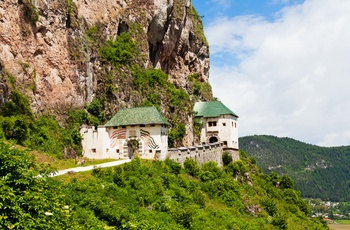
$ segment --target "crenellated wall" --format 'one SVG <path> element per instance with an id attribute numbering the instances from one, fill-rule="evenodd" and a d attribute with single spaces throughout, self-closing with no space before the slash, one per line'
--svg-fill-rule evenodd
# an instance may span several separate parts
<path id="1" fill-rule="evenodd" d="M 232 157 L 233 161 L 239 160 L 238 150 L 225 148 L 222 142 L 216 142 L 218 143 L 213 143 L 205 145 L 199 146 L 184 147 L 168 149 L 167 157 L 170 159 L 182 164 L 182 166 L 187 158 L 191 158 L 195 160 L 199 165 L 201 165 L 206 162 L 211 161 L 217 162 L 218 166 L 223 166 L 222 157 L 223 151 L 228 151 Z"/>

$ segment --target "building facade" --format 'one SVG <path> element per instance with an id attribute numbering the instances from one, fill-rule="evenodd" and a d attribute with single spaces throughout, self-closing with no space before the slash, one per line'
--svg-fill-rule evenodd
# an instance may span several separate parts
<path id="1" fill-rule="evenodd" d="M 98 128 L 90 127 L 83 127 L 80 132 L 83 138 L 82 144 L 83 150 L 83 156 L 92 159 L 100 159 L 111 158 L 118 159 L 127 157 L 132 158 L 136 155 L 142 158 L 149 159 L 157 159 L 164 160 L 167 153 L 168 145 L 168 129 L 170 125 L 168 121 L 163 117 L 155 107 L 138 107 L 134 108 L 123 109 L 119 110 L 115 116 L 103 126 L 99 126 Z"/>
<path id="2" fill-rule="evenodd" d="M 208 102 L 199 102 L 195 103 L 194 110 L 196 118 L 201 120 L 202 124 L 200 138 L 201 144 L 214 143 L 219 142 L 223 142 L 224 147 L 232 149 L 237 150 L 239 149 L 238 140 L 238 129 L 237 124 L 238 116 L 228 108 L 220 101 L 212 101 Z"/>

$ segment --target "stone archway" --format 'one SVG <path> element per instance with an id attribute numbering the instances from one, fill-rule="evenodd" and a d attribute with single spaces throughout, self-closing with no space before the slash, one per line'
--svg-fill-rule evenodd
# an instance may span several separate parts
<path id="1" fill-rule="evenodd" d="M 137 154 L 139 147 L 139 142 L 136 140 L 130 140 L 127 142 L 128 150 L 128 155 L 129 159 L 133 159 L 136 154 Z"/>
<path id="2" fill-rule="evenodd" d="M 209 143 L 214 143 L 218 142 L 218 138 L 215 136 L 213 136 L 209 138 Z"/>
<path id="3" fill-rule="evenodd" d="M 124 157 L 127 157 L 131 159 L 135 157 L 137 155 L 142 155 L 143 151 L 143 142 L 140 138 L 136 137 L 134 138 L 127 138 L 124 143 Z"/>

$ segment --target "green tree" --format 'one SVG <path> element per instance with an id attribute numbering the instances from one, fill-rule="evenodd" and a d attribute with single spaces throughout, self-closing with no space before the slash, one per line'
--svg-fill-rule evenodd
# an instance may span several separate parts
<path id="1" fill-rule="evenodd" d="M 289 176 L 285 175 L 283 175 L 281 179 L 280 186 L 282 189 L 286 189 L 291 188 L 289 189 L 294 189 L 294 182 Z"/>
<path id="2" fill-rule="evenodd" d="M 194 176 L 198 176 L 198 175 L 200 171 L 200 169 L 197 163 L 194 159 L 190 158 L 187 158 L 184 163 L 184 167 L 186 171 L 187 172 L 191 175 Z"/>
<path id="3" fill-rule="evenodd" d="M 71 215 L 71 208 L 62 201 L 63 195 L 58 188 L 51 184 L 46 176 L 52 170 L 40 167 L 32 162 L 32 160 L 25 152 L 12 148 L 0 142 L 0 228 L 5 229 L 66 229 L 70 227 L 72 222 Z"/>

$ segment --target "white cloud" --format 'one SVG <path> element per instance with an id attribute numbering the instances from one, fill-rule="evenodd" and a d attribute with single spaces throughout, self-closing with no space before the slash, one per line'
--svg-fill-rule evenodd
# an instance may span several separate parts
<path id="1" fill-rule="evenodd" d="M 289 6 L 281 10 L 277 19 L 271 22 L 252 15 L 229 18 L 218 18 L 205 28 L 212 54 L 211 79 L 215 95 L 219 98 L 240 116 L 240 135 L 267 134 L 292 137 L 309 143 L 327 146 L 340 145 L 350 145 L 350 27 L 350 3 L 346 0 L 309 0 L 300 5 Z M 228 58 L 224 66 L 215 65 L 215 57 L 223 55 Z M 237 58 L 240 62 L 234 61 L 229 61 Z"/>

